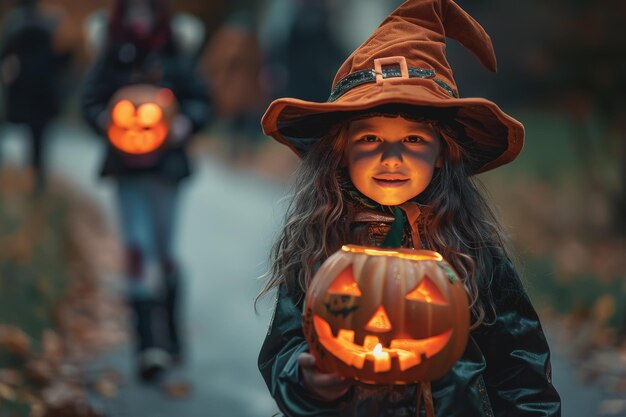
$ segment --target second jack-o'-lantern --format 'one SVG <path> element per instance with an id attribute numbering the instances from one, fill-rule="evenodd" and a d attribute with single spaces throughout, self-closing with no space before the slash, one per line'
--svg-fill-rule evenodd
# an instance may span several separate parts
<path id="1" fill-rule="evenodd" d="M 463 353 L 468 339 L 469 315 L 467 295 L 462 283 L 453 270 L 436 251 L 398 249 L 390 250 L 347 245 L 326 260 L 314 277 L 306 296 L 303 328 L 311 351 L 321 369 L 326 372 L 336 372 L 344 376 L 369 383 L 398 384 L 429 381 L 442 377 Z"/>
<path id="2" fill-rule="evenodd" d="M 170 89 L 144 84 L 137 84 L 124 87 L 117 91 L 111 100 L 111 111 L 110 124 L 107 132 L 108 138 L 113 147 L 125 154 L 138 155 L 148 154 L 157 151 L 166 142 L 169 132 L 170 124 L 178 109 L 174 95 Z"/>

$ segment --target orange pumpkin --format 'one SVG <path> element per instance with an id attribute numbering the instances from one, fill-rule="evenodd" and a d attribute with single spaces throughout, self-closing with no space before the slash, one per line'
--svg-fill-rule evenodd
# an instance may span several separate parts
<path id="1" fill-rule="evenodd" d="M 462 283 L 448 263 L 437 252 L 421 250 L 398 249 L 390 250 L 347 245 L 327 259 L 315 275 L 306 296 L 303 328 L 311 351 L 319 367 L 326 372 L 336 372 L 344 376 L 369 383 L 398 384 L 429 381 L 444 376 L 463 353 L 468 339 L 469 311 L 467 295 Z"/>
<path id="2" fill-rule="evenodd" d="M 123 87 L 111 99 L 111 119 L 107 134 L 110 142 L 116 149 L 124 153 L 137 155 L 151 153 L 156 151 L 163 146 L 168 136 L 171 120 L 178 110 L 178 106 L 171 90 L 151 85 L 140 84 Z"/>

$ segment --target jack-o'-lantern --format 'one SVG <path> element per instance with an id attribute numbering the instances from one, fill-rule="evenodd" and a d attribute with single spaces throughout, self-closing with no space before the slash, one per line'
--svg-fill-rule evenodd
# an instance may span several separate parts
<path id="1" fill-rule="evenodd" d="M 325 261 L 315 275 L 307 292 L 303 327 L 310 349 L 320 368 L 326 372 L 336 372 L 344 376 L 369 383 L 398 384 L 429 381 L 442 377 L 463 353 L 468 339 L 469 311 L 466 290 L 454 271 L 437 252 L 421 250 L 371 248 L 347 244 Z"/>
<path id="2" fill-rule="evenodd" d="M 175 98 L 171 90 L 151 85 L 139 84 L 121 88 L 111 99 L 111 111 L 110 124 L 107 132 L 109 141 L 117 150 L 127 154 L 140 155 L 156 152 L 166 142 L 169 132 L 171 120 L 178 110 Z"/>

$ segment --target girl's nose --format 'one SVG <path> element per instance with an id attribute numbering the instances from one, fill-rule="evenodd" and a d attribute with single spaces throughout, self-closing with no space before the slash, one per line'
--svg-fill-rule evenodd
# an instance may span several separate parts
<path id="1" fill-rule="evenodd" d="M 401 160 L 398 158 L 387 158 L 382 161 L 382 162 L 384 166 L 392 168 L 395 168 L 401 165 Z"/>
<path id="2" fill-rule="evenodd" d="M 393 144 L 387 144 L 382 151 L 381 158 L 381 163 L 385 166 L 389 168 L 396 168 L 402 164 L 402 155 L 401 151 L 397 145 Z"/>

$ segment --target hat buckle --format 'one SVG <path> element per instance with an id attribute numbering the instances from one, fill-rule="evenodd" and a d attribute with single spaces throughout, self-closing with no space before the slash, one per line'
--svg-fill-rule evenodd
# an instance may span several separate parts
<path id="1" fill-rule="evenodd" d="M 408 79 L 409 77 L 408 65 L 404 56 L 393 56 L 389 57 L 386 57 L 374 59 L 374 68 L 376 80 L 376 84 L 380 84 L 385 81 L 389 81 L 393 79 Z M 401 74 L 400 77 L 384 78 L 383 75 L 382 67 L 386 65 L 391 65 L 394 64 L 399 64 Z"/>

